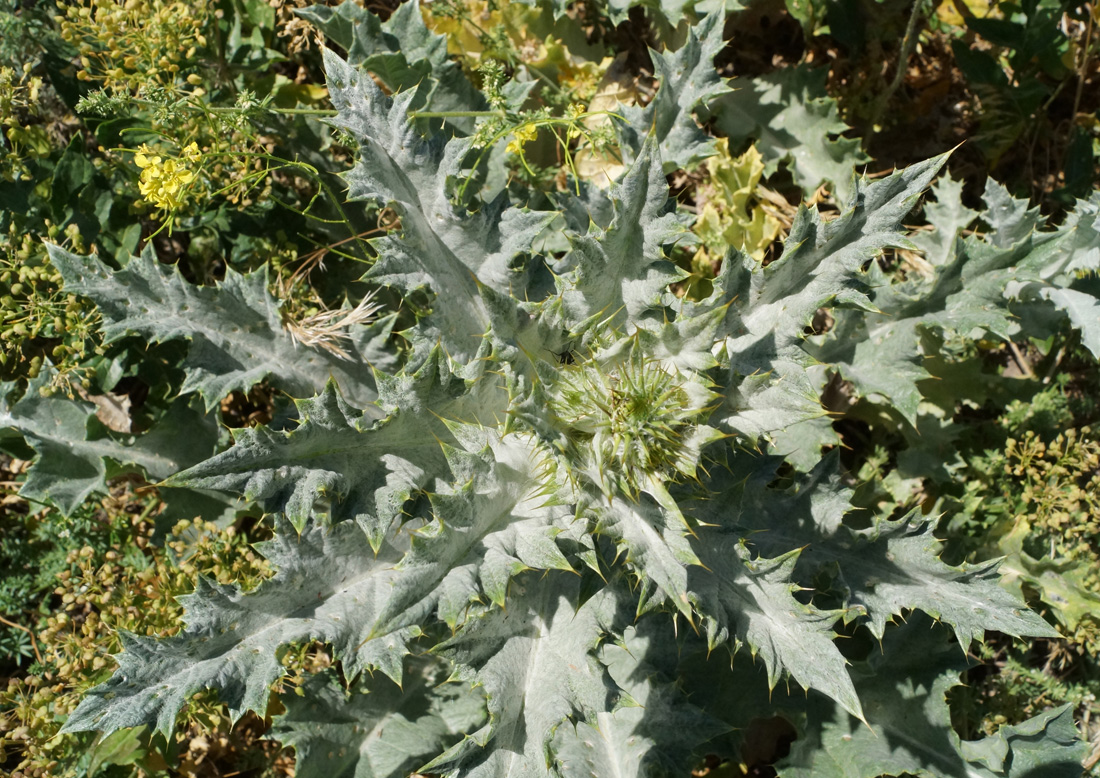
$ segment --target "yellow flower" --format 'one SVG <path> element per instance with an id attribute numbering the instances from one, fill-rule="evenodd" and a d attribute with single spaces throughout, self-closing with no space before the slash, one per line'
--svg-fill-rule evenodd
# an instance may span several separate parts
<path id="1" fill-rule="evenodd" d="M 533 140 L 537 137 L 538 131 L 534 125 L 528 124 L 517 127 L 513 132 L 513 140 L 508 143 L 506 150 L 510 154 L 522 155 L 524 146 L 528 142 Z"/>
<path id="2" fill-rule="evenodd" d="M 182 150 L 182 155 L 188 162 L 193 163 L 197 162 L 201 157 L 201 152 L 196 142 L 192 142 Z"/>
<path id="3" fill-rule="evenodd" d="M 161 161 L 161 157 L 154 154 L 153 150 L 145 144 L 143 144 L 136 153 L 134 158 L 135 164 L 142 168 L 159 165 Z"/>
<path id="4" fill-rule="evenodd" d="M 178 159 L 163 159 L 145 144 L 135 154 L 134 161 L 142 170 L 139 180 L 139 190 L 146 201 L 164 210 L 173 210 L 181 206 L 183 201 L 181 196 L 185 187 L 195 179 L 194 173 L 187 168 L 186 163 Z M 196 144 L 192 143 L 183 152 L 188 161 L 195 161 L 200 153 Z"/>

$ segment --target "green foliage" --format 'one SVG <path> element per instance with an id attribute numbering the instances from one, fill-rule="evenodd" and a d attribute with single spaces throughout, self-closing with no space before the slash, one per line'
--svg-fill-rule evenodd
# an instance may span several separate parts
<path id="1" fill-rule="evenodd" d="M 1089 50 L 1091 41 L 1085 40 L 1085 50 L 1078 50 L 1063 20 L 1065 14 L 1086 23 L 1088 14 L 1058 2 L 1034 2 L 1017 5 L 996 3 L 987 16 L 968 15 L 965 20 L 967 32 L 987 45 L 978 48 L 959 38 L 951 43 L 956 62 L 982 103 L 984 110 L 980 130 L 975 141 L 994 164 L 1020 139 L 1051 132 L 1043 110 L 1077 67 L 1083 66 L 1095 52 Z M 1061 192 L 1065 201 L 1088 194 L 1092 186 L 1074 179 L 1072 187 Z M 1073 160 L 1074 164 L 1090 167 L 1094 165 L 1092 147 L 1088 143 L 1085 160 Z M 1081 127 L 1077 132 L 1088 138 L 1087 132 Z"/>
<path id="2" fill-rule="evenodd" d="M 1009 635 L 1055 635 L 1053 630 L 997 584 L 995 565 L 952 567 L 938 560 L 930 522 L 915 516 L 860 527 L 846 519 L 850 496 L 829 456 L 804 475 L 777 478 L 782 457 L 761 457 L 745 447 L 772 444 L 781 455 L 802 424 L 823 417 L 802 330 L 822 306 L 866 311 L 875 276 L 862 268 L 886 247 L 910 245 L 899 226 L 943 161 L 921 164 L 877 182 L 855 181 L 849 207 L 834 221 L 804 209 L 796 219 L 782 256 L 765 267 L 730 250 L 709 296 L 693 302 L 670 294 L 682 275 L 665 257 L 688 233 L 668 196 L 657 138 L 644 143 L 623 179 L 609 190 L 610 221 L 582 227 L 461 189 L 484 159 L 465 138 L 419 132 L 407 121 L 415 90 L 388 98 L 365 72 L 328 53 L 326 65 L 338 123 L 357 140 L 359 160 L 347 174 L 351 195 L 395 209 L 402 229 L 370 241 L 378 257 L 366 280 L 428 298 L 428 309 L 404 334 L 411 347 L 393 372 L 374 371 L 379 399 L 364 413 L 360 385 L 339 378 L 314 399 L 298 401 L 296 429 L 248 431 L 223 453 L 173 477 L 171 484 L 232 490 L 289 516 L 263 551 L 277 574 L 253 592 L 199 581 L 182 633 L 164 640 L 125 636 L 118 674 L 89 693 L 65 723 L 65 732 L 147 725 L 169 736 L 179 710 L 196 691 L 214 687 L 236 716 L 267 709 L 269 689 L 283 673 L 277 654 L 284 645 L 319 640 L 330 643 L 350 682 L 373 668 L 402 683 L 409 658 L 433 653 L 451 662 L 459 701 L 479 687 L 486 693 L 487 720 L 470 719 L 458 742 L 441 741 L 427 769 L 465 775 L 535 775 L 576 769 L 587 760 L 574 738 L 648 732 L 653 742 L 630 757 L 640 769 L 686 770 L 725 729 L 720 708 L 700 709 L 653 677 L 616 675 L 614 660 L 599 648 L 627 640 L 627 624 L 666 635 L 677 618 L 697 626 L 705 647 L 753 654 L 765 669 L 765 689 L 788 677 L 809 690 L 805 715 L 826 727 L 829 708 L 876 726 L 890 726 L 871 689 L 898 676 L 848 671 L 835 631 L 863 624 L 879 639 L 893 635 L 887 623 L 914 608 L 948 624 L 964 648 L 993 628 Z M 381 764 L 353 729 L 330 729 L 299 707 L 292 714 L 305 770 L 322 757 L 313 737 L 341 737 L 344 757 L 371 775 Z M 114 286 L 141 260 L 113 276 L 69 255 L 62 262 L 72 286 L 88 293 L 86 276 Z M 1028 726 L 1066 750 L 1050 750 L 1045 765 L 1077 753 L 1050 716 Z M 634 725 L 599 723 L 618 716 L 626 699 L 655 701 Z M 693 729 L 694 742 L 677 745 L 669 722 L 685 715 L 714 721 Z M 570 250 L 559 258 L 537 250 L 548 230 L 562 230 Z M 165 294 L 140 314 L 160 323 L 179 306 Z M 906 654 L 933 675 L 945 673 L 935 652 Z M 189 374 L 226 373 L 200 351 Z M 122 319 L 109 292 L 98 298 L 109 326 Z M 459 736 L 423 718 L 426 738 Z M 239 305 L 230 285 L 217 307 L 231 314 Z M 1015 234 L 1021 216 L 998 220 L 998 234 Z M 421 707 L 446 703 L 425 685 Z M 964 749 L 949 759 L 992 759 Z M 816 463 L 812 447 L 792 461 Z M 915 772 L 920 760 L 892 769 Z"/>
<path id="3" fill-rule="evenodd" d="M 1056 685 L 1006 647 L 1014 637 L 1084 656 L 1095 649 L 1095 444 L 1084 378 L 1043 382 L 1071 362 L 1093 371 L 1100 352 L 1100 201 L 1093 195 L 1051 221 L 991 179 L 981 195 L 942 172 L 946 153 L 870 179 L 854 174 L 867 159 L 826 89 L 828 70 L 801 65 L 744 73 L 725 37 L 728 10 L 708 2 L 578 4 L 404 3 L 382 18 L 354 3 L 299 9 L 269 4 L 75 3 L 41 31 L 55 46 L 48 85 L 30 69 L 0 75 L 11 170 L 4 170 L 3 338 L 15 346 L 0 391 L 0 447 L 19 459 L 20 496 L 53 507 L 16 517 L 23 543 L 0 546 L 24 570 L 0 589 L 48 655 L 2 697 L 7 765 L 38 775 L 199 773 L 198 732 L 268 731 L 295 751 L 297 775 L 398 776 L 414 771 L 451 776 L 685 775 L 706 759 L 746 773 L 770 763 L 780 776 L 1071 774 L 1083 756 L 1071 709 L 1024 698 L 1032 693 L 1091 712 L 1090 683 Z M 56 527 L 82 528 L 100 495 L 142 482 L 143 508 L 118 510 L 74 552 Z M 1010 665 L 987 685 L 1010 700 L 997 713 L 959 686 L 979 676 L 967 652 Z M 807 34 L 820 34 L 852 4 L 790 5 Z M 271 516 L 254 554 L 228 525 L 249 504 Z M 52 88 L 87 121 L 58 136 L 42 108 Z M 307 54 L 308 19 L 346 53 Z M 151 17 L 147 46 L 134 34 L 133 13 Z M 5 633 L 15 652 L 29 656 L 19 625 Z M 52 598 L 41 574 L 65 567 Z M 252 766 L 277 771 L 270 751 Z"/>
<path id="4" fill-rule="evenodd" d="M 797 184 L 808 194 L 827 183 L 831 184 L 839 202 L 847 204 L 852 192 L 852 179 L 856 168 L 864 159 L 859 150 L 859 141 L 840 137 L 848 128 L 839 118 L 835 101 L 826 94 L 824 87 L 826 71 L 800 66 L 781 70 L 760 77 L 734 79 L 731 83 L 732 91 L 720 99 L 712 109 L 717 128 L 737 145 L 748 139 L 755 139 L 757 148 L 763 156 L 766 174 L 774 173 L 780 163 L 786 163 Z"/>
<path id="5" fill-rule="evenodd" d="M 973 461 L 963 513 L 955 519 L 971 537 L 993 543 L 1013 571 L 1013 584 L 1035 590 L 1052 611 L 1064 635 L 1093 655 L 1096 651 L 1100 595 L 1100 584 L 1095 573 L 1099 559 L 1097 521 L 1100 509 L 1096 501 L 1096 472 L 1100 457 L 1100 445 L 1089 428 L 1070 428 L 1044 441 L 1042 434 L 1029 429 L 1018 438 L 1008 437 L 1003 451 L 990 452 L 984 457 Z"/>

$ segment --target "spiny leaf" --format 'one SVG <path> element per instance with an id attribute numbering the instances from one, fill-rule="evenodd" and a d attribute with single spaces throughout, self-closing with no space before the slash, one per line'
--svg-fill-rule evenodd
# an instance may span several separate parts
<path id="1" fill-rule="evenodd" d="M 117 272 L 110 271 L 95 257 L 79 257 L 53 245 L 48 247 L 51 261 L 64 278 L 64 291 L 91 298 L 104 318 L 104 332 L 109 342 L 133 334 L 158 342 L 181 338 L 190 342 L 185 364 L 186 376 L 181 392 L 199 391 L 210 411 L 232 391 L 246 392 L 265 378 L 281 390 L 296 396 L 314 394 L 331 377 L 355 403 L 368 404 L 376 398 L 370 366 L 360 358 L 342 359 L 325 350 L 306 347 L 296 342 L 282 324 L 278 302 L 268 293 L 266 270 L 243 275 L 228 267 L 224 281 L 213 287 L 199 287 L 184 280 L 177 268 L 161 264 L 149 249 Z"/>
<path id="2" fill-rule="evenodd" d="M 842 615 L 840 611 L 824 611 L 796 600 L 793 593 L 801 588 L 790 580 L 800 550 L 795 550 L 774 559 L 751 559 L 744 547 L 737 544 L 730 536 L 711 531 L 701 534 L 694 545 L 704 568 L 691 568 L 689 584 L 705 623 L 710 646 L 731 642 L 734 651 L 743 641 L 753 654 L 762 658 L 768 670 L 769 685 L 774 686 L 783 673 L 788 674 L 805 688 L 812 688 L 826 694 L 857 718 L 863 718 L 860 702 L 845 666 L 846 661 L 833 642 L 833 626 Z"/>
<path id="3" fill-rule="evenodd" d="M 687 566 L 700 563 L 685 536 L 685 528 L 680 518 L 671 515 L 646 495 L 635 501 L 619 498 L 602 507 L 598 497 L 592 500 L 597 520 L 594 532 L 609 536 L 617 542 L 625 553 L 624 561 L 628 564 L 637 578 L 645 587 L 639 610 L 643 610 L 650 589 L 654 590 L 660 602 L 666 602 L 686 615 L 691 613 Z"/>
<path id="4" fill-rule="evenodd" d="M 620 640 L 601 646 L 599 657 L 614 681 L 625 694 L 616 710 L 597 713 L 593 721 L 580 720 L 572 726 L 559 727 L 553 746 L 560 773 L 567 778 L 589 778 L 593 775 L 629 778 L 682 777 L 693 769 L 693 751 L 713 738 L 728 731 L 728 726 L 691 703 L 679 688 L 675 679 L 666 678 L 650 657 L 659 650 L 653 644 L 659 641 L 674 643 L 669 637 L 670 630 L 645 629 L 656 625 L 651 617 L 637 627 L 626 627 Z"/>
<path id="5" fill-rule="evenodd" d="M 66 721 L 64 732 L 98 729 L 104 731 L 149 724 L 169 737 L 179 710 L 197 690 L 215 688 L 236 719 L 246 711 L 265 713 L 270 686 L 285 672 L 276 651 L 288 643 L 318 640 L 331 643 L 349 678 L 375 666 L 399 681 L 407 642 L 421 633 L 414 625 L 383 634 L 376 630 L 376 615 L 390 593 L 396 574 L 394 566 L 403 553 L 391 543 L 384 543 L 375 556 L 362 530 L 350 521 L 327 530 L 312 524 L 299 535 L 284 525 L 261 549 L 278 573 L 249 594 L 200 578 L 195 593 L 184 598 L 186 626 L 180 634 L 161 640 L 123 633 L 123 652 L 118 655 L 119 668 L 109 680 L 89 691 Z"/>
<path id="6" fill-rule="evenodd" d="M 400 575 L 379 618 L 386 630 L 421 622 L 431 613 L 453 629 L 461 624 L 470 605 L 483 597 L 503 607 L 511 578 L 525 569 L 573 569 L 554 540 L 572 521 L 572 510 L 555 499 L 555 486 L 533 438 L 514 434 L 502 439 L 493 431 L 470 428 L 460 433 L 472 451 L 448 450 L 448 459 L 458 485 L 431 494 L 432 522 L 413 536 L 412 548 L 399 565 Z"/>
<path id="7" fill-rule="evenodd" d="M 981 564 L 952 567 L 939 560 L 939 544 L 933 533 L 935 521 L 921 518 L 917 509 L 898 521 L 880 521 L 867 530 L 853 531 L 854 541 L 842 558 L 828 553 L 832 546 L 824 546 L 818 552 L 820 561 L 835 559 L 839 562 L 841 577 L 850 590 L 850 604 L 864 606 L 869 616 L 869 627 L 876 636 L 882 636 L 888 619 L 910 609 L 919 609 L 952 627 L 961 645 L 968 647 L 974 640 L 983 641 L 987 630 L 997 630 L 1009 635 L 1056 638 L 1060 634 L 1015 596 L 999 585 L 998 560 Z"/>
<path id="8" fill-rule="evenodd" d="M 878 520 L 868 529 L 854 530 L 843 524 L 843 516 L 850 508 L 851 491 L 841 483 L 838 455 L 825 458 L 813 472 L 797 479 L 793 491 L 770 489 L 766 485 L 775 478 L 776 460 L 762 459 L 754 469 L 747 462 L 741 471 L 721 476 L 709 485 L 731 484 L 706 511 L 692 511 L 700 520 L 726 527 L 746 537 L 754 550 L 763 556 L 783 553 L 792 548 L 801 548 L 795 580 L 808 583 L 820 575 L 836 575 L 841 586 L 846 618 L 865 617 L 872 634 L 881 637 L 888 621 L 916 608 L 952 626 L 961 644 L 969 646 L 973 640 L 983 640 L 985 629 L 995 629 L 1014 636 L 1054 637 L 1058 634 L 1016 596 L 999 586 L 998 562 L 953 567 L 941 561 L 932 518 L 922 518 L 916 510 L 896 521 Z"/>
<path id="9" fill-rule="evenodd" d="M 315 5 L 296 11 L 319 27 L 327 37 L 346 51 L 349 64 L 366 70 L 379 77 L 390 93 L 413 91 L 417 96 L 410 106 L 414 110 L 447 111 L 483 111 L 489 107 L 483 95 L 469 82 L 458 63 L 448 56 L 446 36 L 434 34 L 424 25 L 419 1 L 408 0 L 397 7 L 385 22 L 380 22 L 378 16 L 351 0 L 346 0 L 337 6 Z M 468 132 L 474 128 L 471 118 L 452 118 L 447 123 Z"/>
<path id="10" fill-rule="evenodd" d="M 490 723 L 436 761 L 422 768 L 429 772 L 455 770 L 466 778 L 520 778 L 551 775 L 551 745 L 557 728 L 568 725 L 568 717 L 575 714 L 589 720 L 614 707 L 614 689 L 594 651 L 606 628 L 613 622 L 617 606 L 613 591 L 606 589 L 578 608 L 580 577 L 566 573 L 552 573 L 540 580 L 529 575 L 515 585 L 506 610 L 492 609 L 471 620 L 456 636 L 436 650 L 471 671 L 488 696 Z"/>
<path id="11" fill-rule="evenodd" d="M 867 716 L 865 725 L 822 698 L 810 698 L 812 712 L 787 757 L 776 766 L 781 778 L 868 778 L 885 775 L 913 775 L 922 778 L 1020 778 L 1033 775 L 1077 775 L 1085 745 L 1078 738 L 1067 708 L 1048 712 L 1018 727 L 1004 727 L 998 734 L 976 742 L 961 742 L 954 731 L 945 695 L 950 688 L 959 684 L 959 673 L 965 666 L 965 658 L 943 628 L 931 628 L 926 618 L 914 618 L 907 624 L 887 631 L 882 654 L 876 650 L 852 672 Z"/>
<path id="12" fill-rule="evenodd" d="M 707 107 L 710 102 L 730 91 L 724 79 L 720 78 L 713 64 L 714 57 L 724 48 L 723 32 L 725 13 L 718 12 L 710 14 L 695 26 L 688 28 L 688 40 L 674 53 L 650 51 L 655 76 L 661 81 L 653 100 L 643 108 L 623 106 L 617 110 L 627 121 L 628 127 L 616 126 L 628 147 L 638 154 L 643 139 L 652 134 L 657 142 L 665 173 L 678 169 L 692 170 L 704 159 L 715 154 L 714 140 L 701 130 L 692 114 L 698 109 L 703 116 L 709 115 Z"/>
<path id="13" fill-rule="evenodd" d="M 481 287 L 522 300 L 527 281 L 526 269 L 514 265 L 512 260 L 528 251 L 532 241 L 552 217 L 506 206 L 504 194 L 471 213 L 449 201 L 449 180 L 463 176 L 463 161 L 470 148 L 469 140 L 453 139 L 445 143 L 438 134 L 424 140 L 407 118 L 415 92 L 404 92 L 390 99 L 367 75 L 326 50 L 325 65 L 333 101 L 339 113 L 334 123 L 350 132 L 360 143 L 356 166 L 345 175 L 351 199 L 371 199 L 394 207 L 401 219 L 401 230 L 372 242 L 380 256 L 368 275 L 373 282 L 394 285 L 406 292 L 429 287 L 435 295 L 432 314 L 421 322 L 430 341 L 439 338 L 450 356 L 464 362 L 476 354 L 490 322 Z"/>
<path id="14" fill-rule="evenodd" d="M 597 229 L 588 235 L 572 237 L 573 250 L 569 258 L 576 269 L 558 280 L 565 330 L 579 331 L 597 321 L 610 328 L 640 322 L 662 306 L 668 285 L 684 274 L 663 256 L 661 247 L 687 238 L 687 234 L 680 219 L 666 207 L 668 189 L 657 153 L 650 144 L 641 154 L 621 183 L 612 189 L 611 199 L 615 207 L 615 218 L 606 230 Z"/>
<path id="15" fill-rule="evenodd" d="M 24 497 L 45 501 L 56 506 L 67 516 L 93 493 L 107 493 L 106 476 L 139 469 L 154 480 L 164 478 L 208 457 L 217 445 L 217 432 L 213 419 L 190 408 L 186 400 L 177 400 L 152 431 L 140 436 L 122 436 L 110 432 L 97 420 L 94 404 L 57 393 L 45 397 L 41 391 L 49 386 L 56 374 L 50 369 L 44 369 L 29 384 L 16 401 L 10 401 L 17 388 L 12 384 L 0 383 L 0 430 L 9 430 L 23 436 L 38 455 L 20 491 Z"/>
<path id="16" fill-rule="evenodd" d="M 1073 281 L 1060 276 L 1056 268 L 1067 263 L 1067 255 L 1081 256 L 1087 249 L 1087 234 L 1071 227 L 1045 232 L 1034 231 L 1041 219 L 1022 202 L 1012 198 L 998 185 L 986 186 L 987 210 L 980 215 L 994 226 L 989 234 L 959 239 L 955 234 L 975 213 L 961 207 L 961 188 L 945 183 L 936 188 L 938 213 L 945 217 L 931 236 L 924 235 L 921 244 L 935 262 L 922 273 L 916 267 L 903 279 L 891 277 L 872 265 L 867 277 L 875 312 L 837 310 L 833 329 L 808 348 L 815 358 L 837 368 L 861 396 L 890 403 L 914 426 L 922 395 L 918 382 L 929 378 L 921 338 L 925 333 L 942 331 L 966 336 L 993 335 L 1009 341 L 1020 331 L 1019 317 L 1011 304 L 1013 298 L 1028 301 L 1046 300 L 1066 313 L 1072 324 L 1082 330 L 1086 345 L 1100 353 L 1100 329 L 1096 323 L 1100 304 L 1090 295 L 1064 287 Z"/>
<path id="17" fill-rule="evenodd" d="M 1048 287 L 1039 291 L 1040 297 L 1049 301 L 1057 308 L 1065 312 L 1071 324 L 1081 332 L 1083 344 L 1100 360 L 1100 299 L 1093 295 L 1071 289 L 1063 289 Z"/>
<path id="18" fill-rule="evenodd" d="M 816 211 L 800 210 L 780 259 L 759 270 L 751 259 L 733 252 L 727 256 L 711 297 L 699 305 L 684 307 L 688 316 L 726 305 L 729 310 L 722 330 L 730 371 L 724 420 L 729 427 L 753 439 L 783 431 L 790 436 L 792 427 L 802 422 L 819 423 L 826 416 L 818 398 L 826 377 L 823 370 L 812 371 L 814 361 L 803 348 L 805 330 L 820 307 L 831 303 L 863 308 L 870 307 L 860 279 L 860 267 L 886 247 L 910 245 L 899 226 L 947 157 L 943 156 L 909 167 L 875 183 L 857 180 L 851 206 L 830 222 L 824 222 Z"/>
<path id="19" fill-rule="evenodd" d="M 328 670 L 309 677 L 301 687 L 303 695 L 292 694 L 281 697 L 287 711 L 273 718 L 270 736 L 295 749 L 295 765 L 297 778 L 403 778 L 462 737 L 464 733 L 482 725 L 486 717 L 484 696 L 460 683 L 446 683 L 450 667 L 436 657 L 409 657 L 406 661 L 401 687 L 384 676 L 362 677 L 346 691 L 334 671 Z"/>
<path id="20" fill-rule="evenodd" d="M 991 229 L 986 238 L 987 242 L 999 249 L 1006 249 L 1025 241 L 1045 223 L 1045 218 L 1041 216 L 1037 207 L 1030 207 L 1030 203 L 1026 200 L 1014 198 L 1003 185 L 992 179 L 987 179 L 983 198 L 987 209 L 982 215 L 983 220 L 987 222 Z"/>
<path id="21" fill-rule="evenodd" d="M 925 215 L 929 223 L 935 229 L 921 231 L 912 236 L 912 242 L 924 255 L 925 260 L 935 267 L 950 263 L 955 258 L 955 247 L 960 231 L 972 224 L 978 213 L 962 204 L 963 181 L 954 179 L 948 174 L 941 177 L 931 188 L 936 200 L 924 205 Z"/>
<path id="22" fill-rule="evenodd" d="M 378 408 L 371 413 L 355 409 L 343 400 L 332 383 L 316 398 L 298 401 L 301 424 L 289 433 L 263 428 L 240 430 L 232 447 L 173 478 L 169 484 L 236 492 L 251 500 L 263 501 L 269 510 L 284 510 L 297 529 L 303 527 L 318 500 L 326 500 L 332 522 L 355 519 L 367 528 L 373 542 L 378 543 L 414 491 L 449 472 L 439 442 L 451 437 L 435 413 L 460 418 L 478 409 L 478 400 L 493 408 L 490 383 L 481 384 L 483 392 L 467 395 L 465 383 L 438 367 L 440 357 L 428 361 L 414 377 L 380 378 L 380 406 L 387 417 L 374 423 Z"/>

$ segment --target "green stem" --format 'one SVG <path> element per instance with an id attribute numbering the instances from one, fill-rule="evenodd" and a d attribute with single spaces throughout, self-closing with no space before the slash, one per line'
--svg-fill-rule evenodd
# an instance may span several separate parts
<path id="1" fill-rule="evenodd" d="M 908 59 L 912 52 L 913 46 L 916 40 L 917 23 L 924 4 L 922 0 L 914 0 L 911 10 L 901 48 L 896 73 L 888 87 L 880 96 L 876 104 L 872 121 L 872 128 L 878 128 L 882 114 L 886 108 L 890 99 L 903 82 L 906 72 Z"/>
<path id="2" fill-rule="evenodd" d="M 338 111 L 334 109 L 289 108 L 268 107 L 267 110 L 286 115 L 324 116 L 334 116 L 338 115 Z"/>
<path id="3" fill-rule="evenodd" d="M 469 118 L 492 117 L 505 118 L 506 114 L 503 110 L 490 110 L 486 111 L 413 111 L 408 114 L 408 120 L 413 121 L 417 119 L 425 118 L 429 119 L 434 118 Z"/>
<path id="4" fill-rule="evenodd" d="M 338 114 L 338 111 L 331 109 L 293 108 L 281 108 L 268 105 L 269 106 L 262 106 L 262 110 L 278 114 L 295 115 L 320 116 L 334 116 Z M 243 109 L 233 106 L 201 106 L 200 110 L 214 114 L 221 113 L 240 113 Z"/>
<path id="5" fill-rule="evenodd" d="M 288 115 L 323 116 L 337 116 L 338 111 L 331 109 L 303 108 L 281 108 L 269 105 L 263 106 L 263 110 L 274 113 Z M 194 109 L 205 113 L 216 114 L 241 113 L 242 109 L 234 106 L 215 106 L 203 105 L 189 100 L 188 105 Z M 135 104 L 154 108 L 163 107 L 158 103 L 142 98 L 131 97 L 131 101 Z"/>

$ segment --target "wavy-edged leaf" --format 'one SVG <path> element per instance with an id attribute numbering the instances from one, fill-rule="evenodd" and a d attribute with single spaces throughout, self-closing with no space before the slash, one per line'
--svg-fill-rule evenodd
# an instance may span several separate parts
<path id="1" fill-rule="evenodd" d="M 786 162 L 795 180 L 808 196 L 826 182 L 832 183 L 840 202 L 848 205 L 852 200 L 852 180 L 855 167 L 868 159 L 860 150 L 860 140 L 841 137 L 849 128 L 838 117 L 837 103 L 824 89 L 828 69 L 799 65 L 760 76 L 735 78 L 730 81 L 731 92 L 719 98 L 713 108 L 716 128 L 736 145 L 750 138 L 757 138 L 757 146 L 765 161 L 765 176 L 774 173 L 781 162 Z"/>
<path id="2" fill-rule="evenodd" d="M 191 408 L 185 399 L 177 399 L 151 431 L 143 435 L 122 435 L 109 431 L 96 417 L 96 406 L 90 402 L 65 396 L 59 392 L 46 396 L 41 394 L 56 374 L 48 367 L 31 381 L 18 399 L 10 401 L 17 389 L 14 384 L 0 384 L 0 436 L 7 436 L 9 430 L 23 436 L 38 455 L 20 492 L 23 496 L 51 503 L 67 515 L 94 493 L 107 493 L 106 477 L 139 469 L 153 479 L 165 478 L 209 456 L 217 445 L 218 433 L 212 418 Z"/>
<path id="3" fill-rule="evenodd" d="M 1076 775 L 1089 750 L 1089 745 L 1080 737 L 1072 704 L 1067 704 L 1043 712 L 1019 724 L 1001 726 L 995 733 L 980 740 L 959 742 L 959 750 L 981 778 L 1056 778 Z"/>

